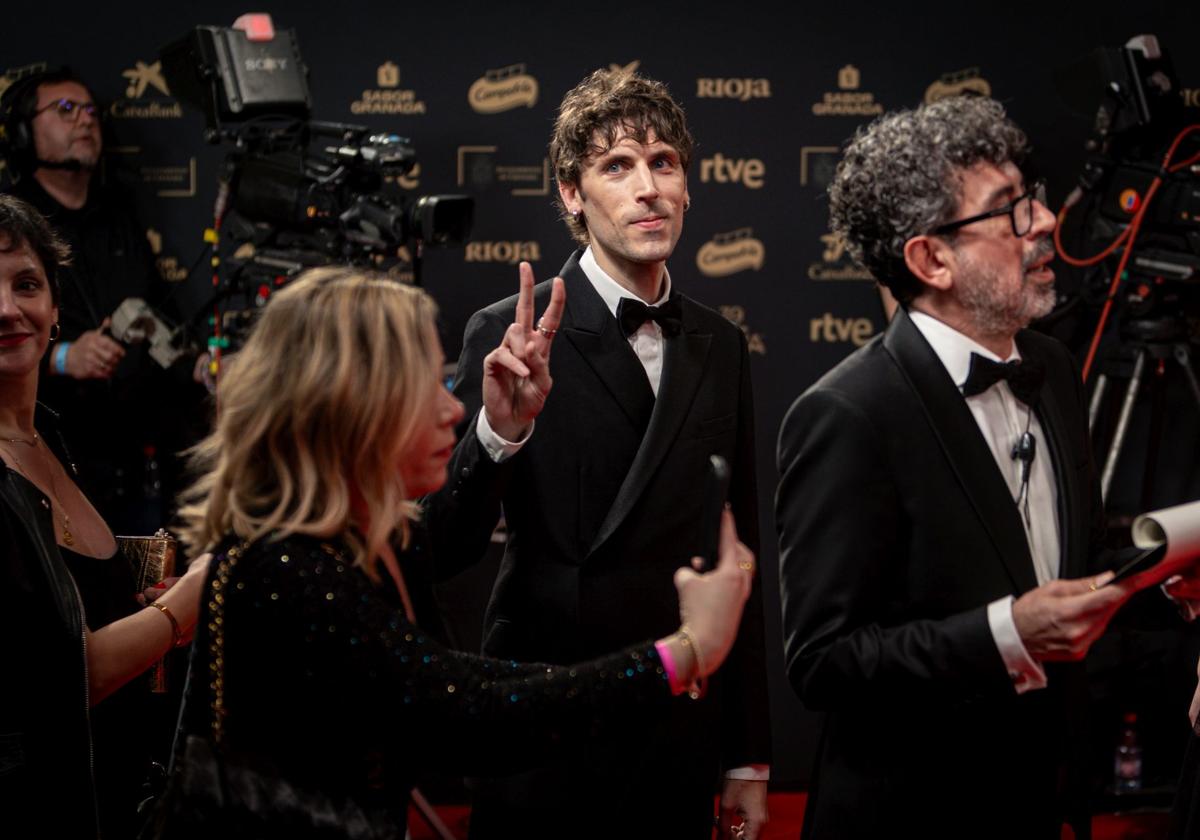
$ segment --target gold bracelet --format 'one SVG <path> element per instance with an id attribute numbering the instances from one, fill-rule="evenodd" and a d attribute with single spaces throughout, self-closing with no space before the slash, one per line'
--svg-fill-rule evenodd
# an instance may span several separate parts
<path id="1" fill-rule="evenodd" d="M 689 628 L 684 623 L 677 632 L 681 645 L 691 651 L 696 667 L 696 674 L 687 690 L 689 697 L 693 700 L 697 700 L 704 696 L 706 689 L 706 682 L 705 671 L 699 647 L 694 638 Z"/>
<path id="2" fill-rule="evenodd" d="M 176 619 L 171 611 L 164 605 L 156 601 L 150 603 L 149 606 L 158 609 L 169 620 L 171 627 L 173 639 L 173 647 L 180 647 L 183 643 L 183 635 Z"/>

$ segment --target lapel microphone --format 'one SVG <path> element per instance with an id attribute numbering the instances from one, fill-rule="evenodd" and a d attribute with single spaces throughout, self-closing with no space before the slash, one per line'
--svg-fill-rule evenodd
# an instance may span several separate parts
<path id="1" fill-rule="evenodd" d="M 1013 460 L 1021 462 L 1021 482 L 1019 494 L 1016 500 L 1017 505 L 1023 508 L 1027 524 L 1030 520 L 1028 490 L 1032 464 L 1036 454 L 1036 437 L 1029 431 L 1028 424 L 1026 429 L 1014 444 L 1010 453 Z"/>

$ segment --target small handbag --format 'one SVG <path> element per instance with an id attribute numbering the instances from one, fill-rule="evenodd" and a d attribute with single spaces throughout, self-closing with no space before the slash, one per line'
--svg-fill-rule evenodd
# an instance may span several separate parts
<path id="1" fill-rule="evenodd" d="M 212 691 L 210 731 L 205 735 L 189 734 L 178 749 L 167 787 L 142 835 L 142 840 L 210 840 L 217 837 L 250 840 L 309 838 L 316 840 L 403 840 L 406 832 L 405 820 L 390 809 L 366 809 L 347 795 L 332 795 L 311 784 L 301 784 L 285 777 L 267 757 L 229 748 L 224 735 L 224 595 L 232 568 L 249 544 L 245 542 L 221 555 L 212 581 L 208 607 L 208 674 L 189 673 L 189 681 L 207 679 Z M 184 703 L 197 701 L 191 695 Z"/>
<path id="2" fill-rule="evenodd" d="M 174 574 L 177 549 L 177 540 L 167 531 L 161 528 L 152 536 L 116 536 L 119 551 L 129 564 L 135 581 L 135 593 L 140 593 Z M 167 672 L 165 658 L 156 662 L 149 676 L 150 688 L 153 693 L 162 694 L 167 692 Z"/>

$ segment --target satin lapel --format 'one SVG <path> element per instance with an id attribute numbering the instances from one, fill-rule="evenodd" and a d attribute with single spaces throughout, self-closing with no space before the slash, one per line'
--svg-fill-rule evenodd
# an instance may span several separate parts
<path id="1" fill-rule="evenodd" d="M 1066 578 L 1082 576 L 1086 571 L 1081 564 L 1074 563 L 1074 547 L 1071 543 L 1072 534 L 1087 533 L 1087 525 L 1081 520 L 1086 506 L 1084 501 L 1086 489 L 1077 481 L 1077 474 L 1068 460 L 1072 450 L 1067 434 L 1068 427 L 1062 403 L 1062 391 L 1048 380 L 1040 391 L 1035 410 L 1047 441 L 1057 488 L 1060 558 L 1059 577 Z M 1022 358 L 1037 358 L 1038 354 L 1017 336 L 1017 342 Z"/>
<path id="2" fill-rule="evenodd" d="M 1024 592 L 1038 585 L 1020 514 L 969 409 L 938 358 L 902 308 L 897 313 L 884 338 L 884 346 L 894 358 L 916 392 L 932 427 L 963 490 L 998 550 L 1017 592 Z M 970 546 L 946 548 L 970 552 Z"/>
<path id="3" fill-rule="evenodd" d="M 637 432 L 642 433 L 653 410 L 655 399 L 644 369 L 626 339 L 621 333 L 615 319 L 578 264 L 579 253 L 575 252 L 565 265 L 560 275 L 564 280 L 567 302 L 560 332 L 574 347 L 603 383 Z"/>
<path id="4" fill-rule="evenodd" d="M 712 334 L 693 331 L 689 314 L 690 301 L 683 300 L 683 324 L 680 334 L 666 339 L 663 371 L 658 395 L 648 427 L 629 471 L 616 498 L 589 549 L 590 554 L 604 543 L 631 511 L 662 461 L 666 457 L 691 409 L 705 370 L 712 339 Z"/>

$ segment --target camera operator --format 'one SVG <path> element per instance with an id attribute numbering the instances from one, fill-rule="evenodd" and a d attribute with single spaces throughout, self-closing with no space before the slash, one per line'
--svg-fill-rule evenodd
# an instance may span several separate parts
<path id="1" fill-rule="evenodd" d="M 2 149 L 14 182 L 8 190 L 38 208 L 70 246 L 74 262 L 63 270 L 60 336 L 43 362 L 39 399 L 61 414 L 62 429 L 88 495 L 117 533 L 151 533 L 164 522 L 161 500 L 170 497 L 161 484 L 169 483 L 170 463 L 158 464 L 188 443 L 179 431 L 189 413 L 183 406 L 199 404 L 200 392 L 186 393 L 186 376 L 169 376 L 149 357 L 144 345 L 124 346 L 109 331 L 113 313 L 128 298 L 141 298 L 153 307 L 162 303 L 168 288 L 157 273 L 144 231 L 126 197 L 96 179 L 102 148 L 100 113 L 89 87 L 68 68 L 51 68 L 19 78 L 0 99 L 5 141 Z"/>

